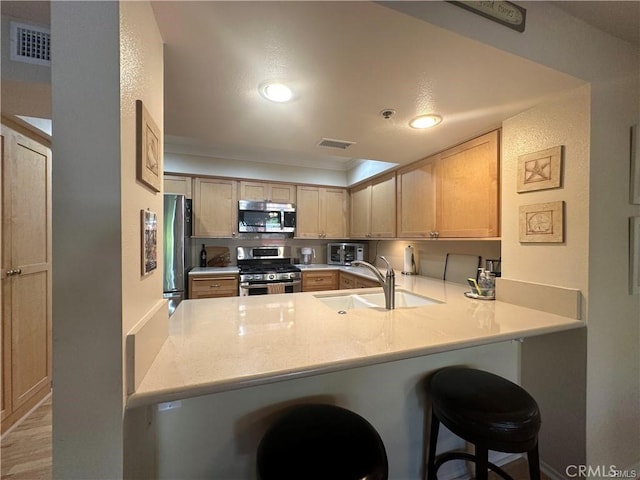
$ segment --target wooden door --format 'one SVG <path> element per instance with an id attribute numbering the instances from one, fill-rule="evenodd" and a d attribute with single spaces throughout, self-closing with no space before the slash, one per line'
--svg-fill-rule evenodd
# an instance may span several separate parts
<path id="1" fill-rule="evenodd" d="M 436 195 L 435 164 L 437 156 L 428 158 L 406 168 L 400 170 L 397 175 L 397 237 L 408 237 L 429 238 L 430 234 L 436 230 Z"/>
<path id="2" fill-rule="evenodd" d="M 196 178 L 194 185 L 194 202 L 193 207 L 194 237 L 235 237 L 237 232 L 237 213 L 238 209 L 237 190 L 237 181 L 213 178 Z"/>
<path id="3" fill-rule="evenodd" d="M 2 168 L 3 180 L 3 243 L 2 268 L 3 290 L 3 331 L 5 340 L 4 347 L 10 349 L 10 368 L 5 364 L 5 391 L 10 390 L 3 402 L 9 417 L 23 414 L 49 392 L 51 380 L 51 151 L 36 142 L 3 126 L 6 145 Z M 4 423 L 12 424 L 15 419 L 10 419 Z"/>
<path id="4" fill-rule="evenodd" d="M 442 153 L 437 164 L 437 228 L 440 237 L 494 237 L 499 235 L 499 131 L 493 131 Z"/>
<path id="5" fill-rule="evenodd" d="M 351 190 L 350 195 L 351 202 L 350 209 L 351 214 L 350 233 L 350 238 L 368 238 L 370 231 L 371 205 L 371 185 L 367 185 Z"/>
<path id="6" fill-rule="evenodd" d="M 320 238 L 320 215 L 321 193 L 319 187 L 307 186 L 297 186 L 297 216 L 296 237 L 301 238 Z"/>
<path id="7" fill-rule="evenodd" d="M 396 173 L 383 177 L 372 183 L 371 188 L 370 211 L 370 237 L 377 238 L 394 238 L 396 231 Z"/>
<path id="8" fill-rule="evenodd" d="M 349 203 L 347 190 L 342 188 L 322 188 L 321 205 L 320 213 L 322 238 L 337 239 L 342 239 L 347 237 L 348 233 L 348 209 Z"/>

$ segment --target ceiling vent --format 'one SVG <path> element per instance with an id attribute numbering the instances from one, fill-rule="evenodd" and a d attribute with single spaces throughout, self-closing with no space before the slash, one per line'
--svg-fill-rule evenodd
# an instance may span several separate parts
<path id="1" fill-rule="evenodd" d="M 345 150 L 352 145 L 357 142 L 346 141 L 334 139 L 324 138 L 319 142 L 318 146 L 324 147 L 335 148 Z"/>
<path id="2" fill-rule="evenodd" d="M 50 30 L 46 28 L 15 22 L 10 22 L 10 34 L 11 60 L 27 63 L 47 66 L 51 66 L 50 47 Z"/>

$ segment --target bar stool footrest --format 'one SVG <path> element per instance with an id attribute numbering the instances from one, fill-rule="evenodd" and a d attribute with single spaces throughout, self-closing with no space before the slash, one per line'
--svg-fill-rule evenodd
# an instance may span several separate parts
<path id="1" fill-rule="evenodd" d="M 434 468 L 434 474 L 435 478 L 428 480 L 437 480 L 437 470 L 445 463 L 452 460 L 465 460 L 473 462 L 475 464 L 477 460 L 476 456 L 466 452 L 456 451 L 452 451 L 441 454 L 436 457 Z M 503 469 L 491 462 L 488 462 L 488 468 L 502 478 L 506 480 L 515 480 L 509 475 Z"/>

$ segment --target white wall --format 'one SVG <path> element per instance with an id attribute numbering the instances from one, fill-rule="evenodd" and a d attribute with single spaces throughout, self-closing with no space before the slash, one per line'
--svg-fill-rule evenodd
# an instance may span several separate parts
<path id="1" fill-rule="evenodd" d="M 54 61 L 52 69 L 54 134 L 53 151 L 53 478 L 121 478 L 123 465 L 122 288 L 121 171 L 119 45 L 119 25 L 118 4 L 111 2 L 51 2 L 52 40 Z"/>
<path id="2" fill-rule="evenodd" d="M 162 216 L 162 193 L 154 193 L 136 180 L 135 155 L 135 99 L 142 99 L 157 124 L 163 125 L 163 46 L 149 2 L 52 2 L 52 26 L 55 63 L 52 70 L 54 129 L 53 153 L 54 319 L 53 461 L 55 478 L 123 478 L 125 428 L 124 418 L 124 338 L 127 332 L 162 300 L 162 265 L 148 277 L 141 276 L 141 242 L 140 211 L 148 208 Z"/>
<path id="3" fill-rule="evenodd" d="M 319 402 L 339 405 L 352 410 L 366 418 L 380 433 L 389 459 L 389 478 L 395 480 L 422 480 L 425 461 L 422 451 L 426 432 L 424 414 L 428 406 L 426 383 L 428 375 L 437 369 L 447 365 L 467 365 L 488 370 L 513 380 L 517 381 L 518 363 L 512 361 L 517 352 L 517 346 L 511 342 L 476 347 L 298 379 L 183 400 L 179 409 L 157 412 L 158 446 L 158 479 L 195 479 L 238 480 L 255 478 L 255 456 L 258 442 L 277 414 L 293 404 L 309 402 Z M 464 443 L 449 433 L 442 427 L 438 444 L 440 452 L 463 447 Z M 462 462 L 452 462 L 443 466 L 439 472 L 439 479 L 456 478 L 464 473 Z M 379 342 L 392 332 L 380 332 L 380 336 L 361 338 L 363 348 L 370 342 Z"/>
<path id="4" fill-rule="evenodd" d="M 441 26 L 588 81 L 591 85 L 591 116 L 589 182 L 588 278 L 579 280 L 587 285 L 589 319 L 587 344 L 586 439 L 586 460 L 590 465 L 614 464 L 622 468 L 640 463 L 640 368 L 640 299 L 627 293 L 628 251 L 628 216 L 640 215 L 640 207 L 628 204 L 629 138 L 628 127 L 640 120 L 638 87 L 639 61 L 637 48 L 604 33 L 566 14 L 549 2 L 522 2 L 518 4 L 527 9 L 527 27 L 522 35 L 445 2 L 388 2 L 387 5 Z M 570 257 L 561 259 L 556 267 L 564 271 L 571 270 Z M 508 247 L 503 239 L 503 249 Z"/>
<path id="5" fill-rule="evenodd" d="M 566 93 L 503 122 L 502 151 L 502 238 L 503 278 L 579 289 L 582 293 L 582 319 L 587 322 L 589 242 L 589 175 L 590 89 L 588 85 L 572 92 Z M 568 332 L 526 340 L 522 347 L 522 382 L 539 403 L 543 418 L 543 426 L 540 436 L 540 451 L 542 460 L 547 467 L 563 476 L 567 465 L 584 463 L 586 459 L 585 439 L 586 377 L 586 337 L 583 332 Z M 554 201 L 565 201 L 565 241 L 560 244 L 519 243 L 519 206 Z M 562 188 L 522 193 L 517 193 L 518 156 L 560 145 L 564 147 Z"/>
<path id="6" fill-rule="evenodd" d="M 210 157 L 192 154 L 165 152 L 164 165 L 165 172 L 243 178 L 306 184 L 312 184 L 343 187 L 347 186 L 347 176 L 345 171 L 286 165 L 281 165 Z"/>

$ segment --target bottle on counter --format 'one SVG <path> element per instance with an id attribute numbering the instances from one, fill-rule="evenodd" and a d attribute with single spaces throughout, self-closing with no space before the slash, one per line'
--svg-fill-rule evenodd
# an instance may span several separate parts
<path id="1" fill-rule="evenodd" d="M 206 267 L 207 265 L 207 254 L 205 246 L 205 244 L 202 244 L 202 248 L 200 252 L 200 267 Z"/>
<path id="2" fill-rule="evenodd" d="M 489 297 L 491 298 L 495 297 L 495 274 L 491 273 L 490 271 L 480 268 L 479 273 L 478 284 L 480 288 L 480 295 L 485 297 Z"/>

